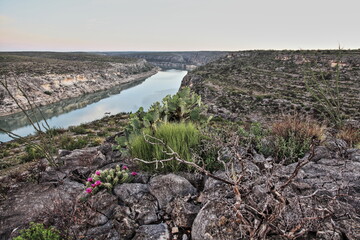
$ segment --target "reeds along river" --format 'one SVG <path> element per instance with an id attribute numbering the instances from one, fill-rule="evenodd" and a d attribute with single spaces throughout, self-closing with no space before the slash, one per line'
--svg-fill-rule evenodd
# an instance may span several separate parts
<path id="1" fill-rule="evenodd" d="M 107 90 L 90 94 L 87 94 L 77 98 L 69 99 L 53 104 L 41 107 L 41 111 L 45 117 L 48 123 L 52 127 L 58 127 L 65 128 L 96 120 L 105 116 L 105 114 L 114 114 L 122 112 L 135 112 L 141 107 L 148 109 L 154 102 L 159 101 L 168 94 L 174 94 L 178 91 L 182 80 L 188 71 L 171 69 L 162 71 L 148 78 L 132 83 L 120 86 Z M 0 118 L 0 128 L 3 128 L 21 136 L 32 134 L 34 130 L 22 112 Z M 0 141 L 5 142 L 12 139 L 5 134 L 0 133 Z M 32 118 L 42 119 L 41 114 L 32 115 Z"/>

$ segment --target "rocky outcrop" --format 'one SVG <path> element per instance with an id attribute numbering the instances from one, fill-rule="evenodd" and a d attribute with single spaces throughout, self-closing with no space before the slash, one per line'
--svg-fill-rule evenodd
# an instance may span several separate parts
<path id="1" fill-rule="evenodd" d="M 21 62 L 9 62 L 8 64 L 2 63 L 7 72 L 0 75 L 0 80 L 4 81 L 6 79 L 9 88 L 13 95 L 21 105 L 28 106 L 27 100 L 17 87 L 17 83 L 28 97 L 30 101 L 39 106 L 47 105 L 67 99 L 81 96 L 88 93 L 92 93 L 112 88 L 122 84 L 129 83 L 149 77 L 157 72 L 158 68 L 150 64 L 146 60 L 140 59 L 127 62 L 111 62 L 112 58 L 105 60 L 109 62 L 103 62 L 99 60 L 90 62 L 84 61 L 57 60 L 49 59 L 41 59 L 43 62 L 33 62 L 34 70 L 23 73 L 18 70 L 25 66 L 29 65 L 31 59 Z M 4 90 L 0 85 L 0 116 L 12 114 L 20 111 L 17 105 Z M 63 71 L 58 70 L 62 66 Z"/>
<path id="2" fill-rule="evenodd" d="M 15 236 L 19 229 L 26 226 L 31 221 L 37 221 L 52 225 L 82 239 L 134 239 L 138 240 L 155 239 L 161 240 L 170 239 L 192 239 L 196 240 L 217 239 L 240 239 L 248 234 L 247 228 L 239 226 L 237 210 L 247 217 L 252 213 L 247 211 L 237 204 L 233 187 L 213 178 L 206 178 L 203 185 L 203 179 L 196 174 L 183 173 L 179 175 L 172 174 L 153 176 L 149 179 L 148 174 L 141 174 L 135 178 L 134 182 L 117 185 L 113 191 L 102 190 L 85 201 L 84 180 L 97 169 L 109 168 L 122 162 L 115 162 L 114 154 L 110 147 L 103 146 L 99 148 L 90 148 L 72 151 L 62 151 L 58 162 L 63 164 L 57 168 L 48 166 L 43 162 L 31 172 L 24 173 L 20 180 L 10 185 L 5 198 L 0 203 L 0 239 L 7 239 L 11 236 Z M 359 211 L 360 207 L 360 149 L 348 149 L 344 141 L 337 139 L 331 139 L 315 150 L 315 157 L 299 171 L 298 175 L 282 193 L 286 200 L 281 216 L 272 223 L 283 229 L 290 229 L 296 224 L 303 224 L 308 229 L 302 239 L 360 239 L 360 231 Z M 255 209 L 262 209 L 270 200 L 271 187 L 269 181 L 279 185 L 283 184 L 295 169 L 296 163 L 285 166 L 272 163 L 264 169 L 264 161 L 271 161 L 257 154 L 252 158 L 243 159 L 243 163 L 233 169 L 244 176 L 241 185 L 244 202 Z M 281 239 L 276 231 L 272 231 L 268 239 Z M 215 175 L 226 178 L 228 174 L 219 170 Z M 6 183 L 9 179 L 1 178 L 0 183 Z M 269 214 L 264 209 L 264 214 Z M 34 179 L 30 183 L 28 179 Z M 267 174 L 273 172 L 272 176 Z"/>

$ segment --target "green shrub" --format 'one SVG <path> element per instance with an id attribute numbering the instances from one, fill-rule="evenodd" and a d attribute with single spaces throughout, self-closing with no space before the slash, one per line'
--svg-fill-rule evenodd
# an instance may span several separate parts
<path id="1" fill-rule="evenodd" d="M 255 149 L 257 151 L 265 156 L 273 156 L 279 162 L 284 162 L 286 165 L 297 161 L 298 159 L 303 157 L 310 149 L 310 145 L 313 137 L 320 140 L 322 139 L 325 128 L 313 120 L 312 120 L 295 115 L 296 116 L 287 116 L 280 120 L 272 124 L 272 126 L 268 129 L 263 128 L 259 123 L 252 123 L 249 129 L 240 128 L 239 133 L 245 144 L 251 144 Z"/>
<path id="2" fill-rule="evenodd" d="M 58 240 L 62 239 L 60 235 L 59 231 L 54 228 L 44 228 L 43 224 L 31 223 L 30 222 L 30 227 L 21 231 L 19 236 L 14 238 L 14 240 Z"/>
<path id="3" fill-rule="evenodd" d="M 65 134 L 66 135 L 62 135 L 60 139 L 60 146 L 62 149 L 71 150 L 80 149 L 86 147 L 89 141 L 87 137 L 73 137 L 69 135 Z"/>
<path id="4" fill-rule="evenodd" d="M 69 129 L 70 131 L 75 133 L 78 134 L 84 134 L 88 133 L 88 130 L 84 127 L 86 126 L 80 125 L 79 126 L 71 127 Z"/>
<path id="5" fill-rule="evenodd" d="M 143 130 L 143 135 L 135 135 L 130 138 L 129 146 L 131 155 L 134 157 L 149 161 L 164 159 L 168 159 L 169 155 L 165 154 L 164 151 L 169 152 L 164 146 L 156 144 L 156 145 L 146 142 L 144 135 L 149 135 L 161 140 L 165 143 L 183 159 L 188 161 L 192 161 L 191 149 L 198 145 L 200 141 L 200 134 L 196 127 L 191 123 L 167 123 L 159 126 L 154 133 L 149 127 Z M 157 170 L 159 171 L 166 172 L 174 172 L 182 170 L 190 170 L 189 166 L 180 163 L 174 160 L 163 163 L 165 165 Z M 141 163 L 140 165 L 144 170 L 155 171 L 155 164 L 149 164 Z M 156 142 L 155 140 L 151 140 L 152 142 Z"/>
<path id="6" fill-rule="evenodd" d="M 33 160 L 36 159 L 44 158 L 45 156 L 45 155 L 41 148 L 40 148 L 35 145 L 26 145 L 25 150 L 26 154 L 23 156 L 22 157 L 22 161 L 24 162 L 28 162 Z"/>

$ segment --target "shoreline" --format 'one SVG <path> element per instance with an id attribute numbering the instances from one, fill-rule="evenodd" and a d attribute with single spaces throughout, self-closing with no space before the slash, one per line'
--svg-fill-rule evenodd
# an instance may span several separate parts
<path id="1" fill-rule="evenodd" d="M 85 91 L 79 92 L 73 92 L 70 94 L 61 97 L 61 98 L 58 96 L 46 99 L 46 102 L 39 102 L 39 100 L 35 100 L 32 104 L 34 104 L 34 103 L 39 107 L 41 107 L 53 104 L 59 102 L 63 100 L 67 100 L 73 98 L 79 97 L 83 95 L 94 93 L 101 91 L 107 90 L 113 87 L 117 87 L 126 84 L 133 82 L 139 81 L 139 80 L 150 77 L 154 75 L 160 71 L 160 67 L 154 67 L 153 69 L 147 72 L 128 76 L 125 78 L 113 82 L 114 84 L 105 85 L 103 86 L 105 87 L 94 90 L 90 88 L 91 89 L 82 89 Z M 11 109 L 11 112 L 5 111 L 0 110 L 0 117 L 10 116 L 14 114 L 18 113 L 22 111 L 20 108 L 16 107 L 16 108 Z M 91 82 L 89 81 L 89 83 L 93 83 Z"/>

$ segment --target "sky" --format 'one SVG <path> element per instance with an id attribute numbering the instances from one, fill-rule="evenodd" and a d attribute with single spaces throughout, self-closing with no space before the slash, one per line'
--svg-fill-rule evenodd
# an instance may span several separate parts
<path id="1" fill-rule="evenodd" d="M 360 0 L 354 0 L 245 0 L 60 0 L 0 0 L 0 51 L 160 51 L 183 51 L 216 50 L 232 51 L 254 49 L 335 49 L 339 47 L 346 49 L 360 49 L 360 43 Z"/>

